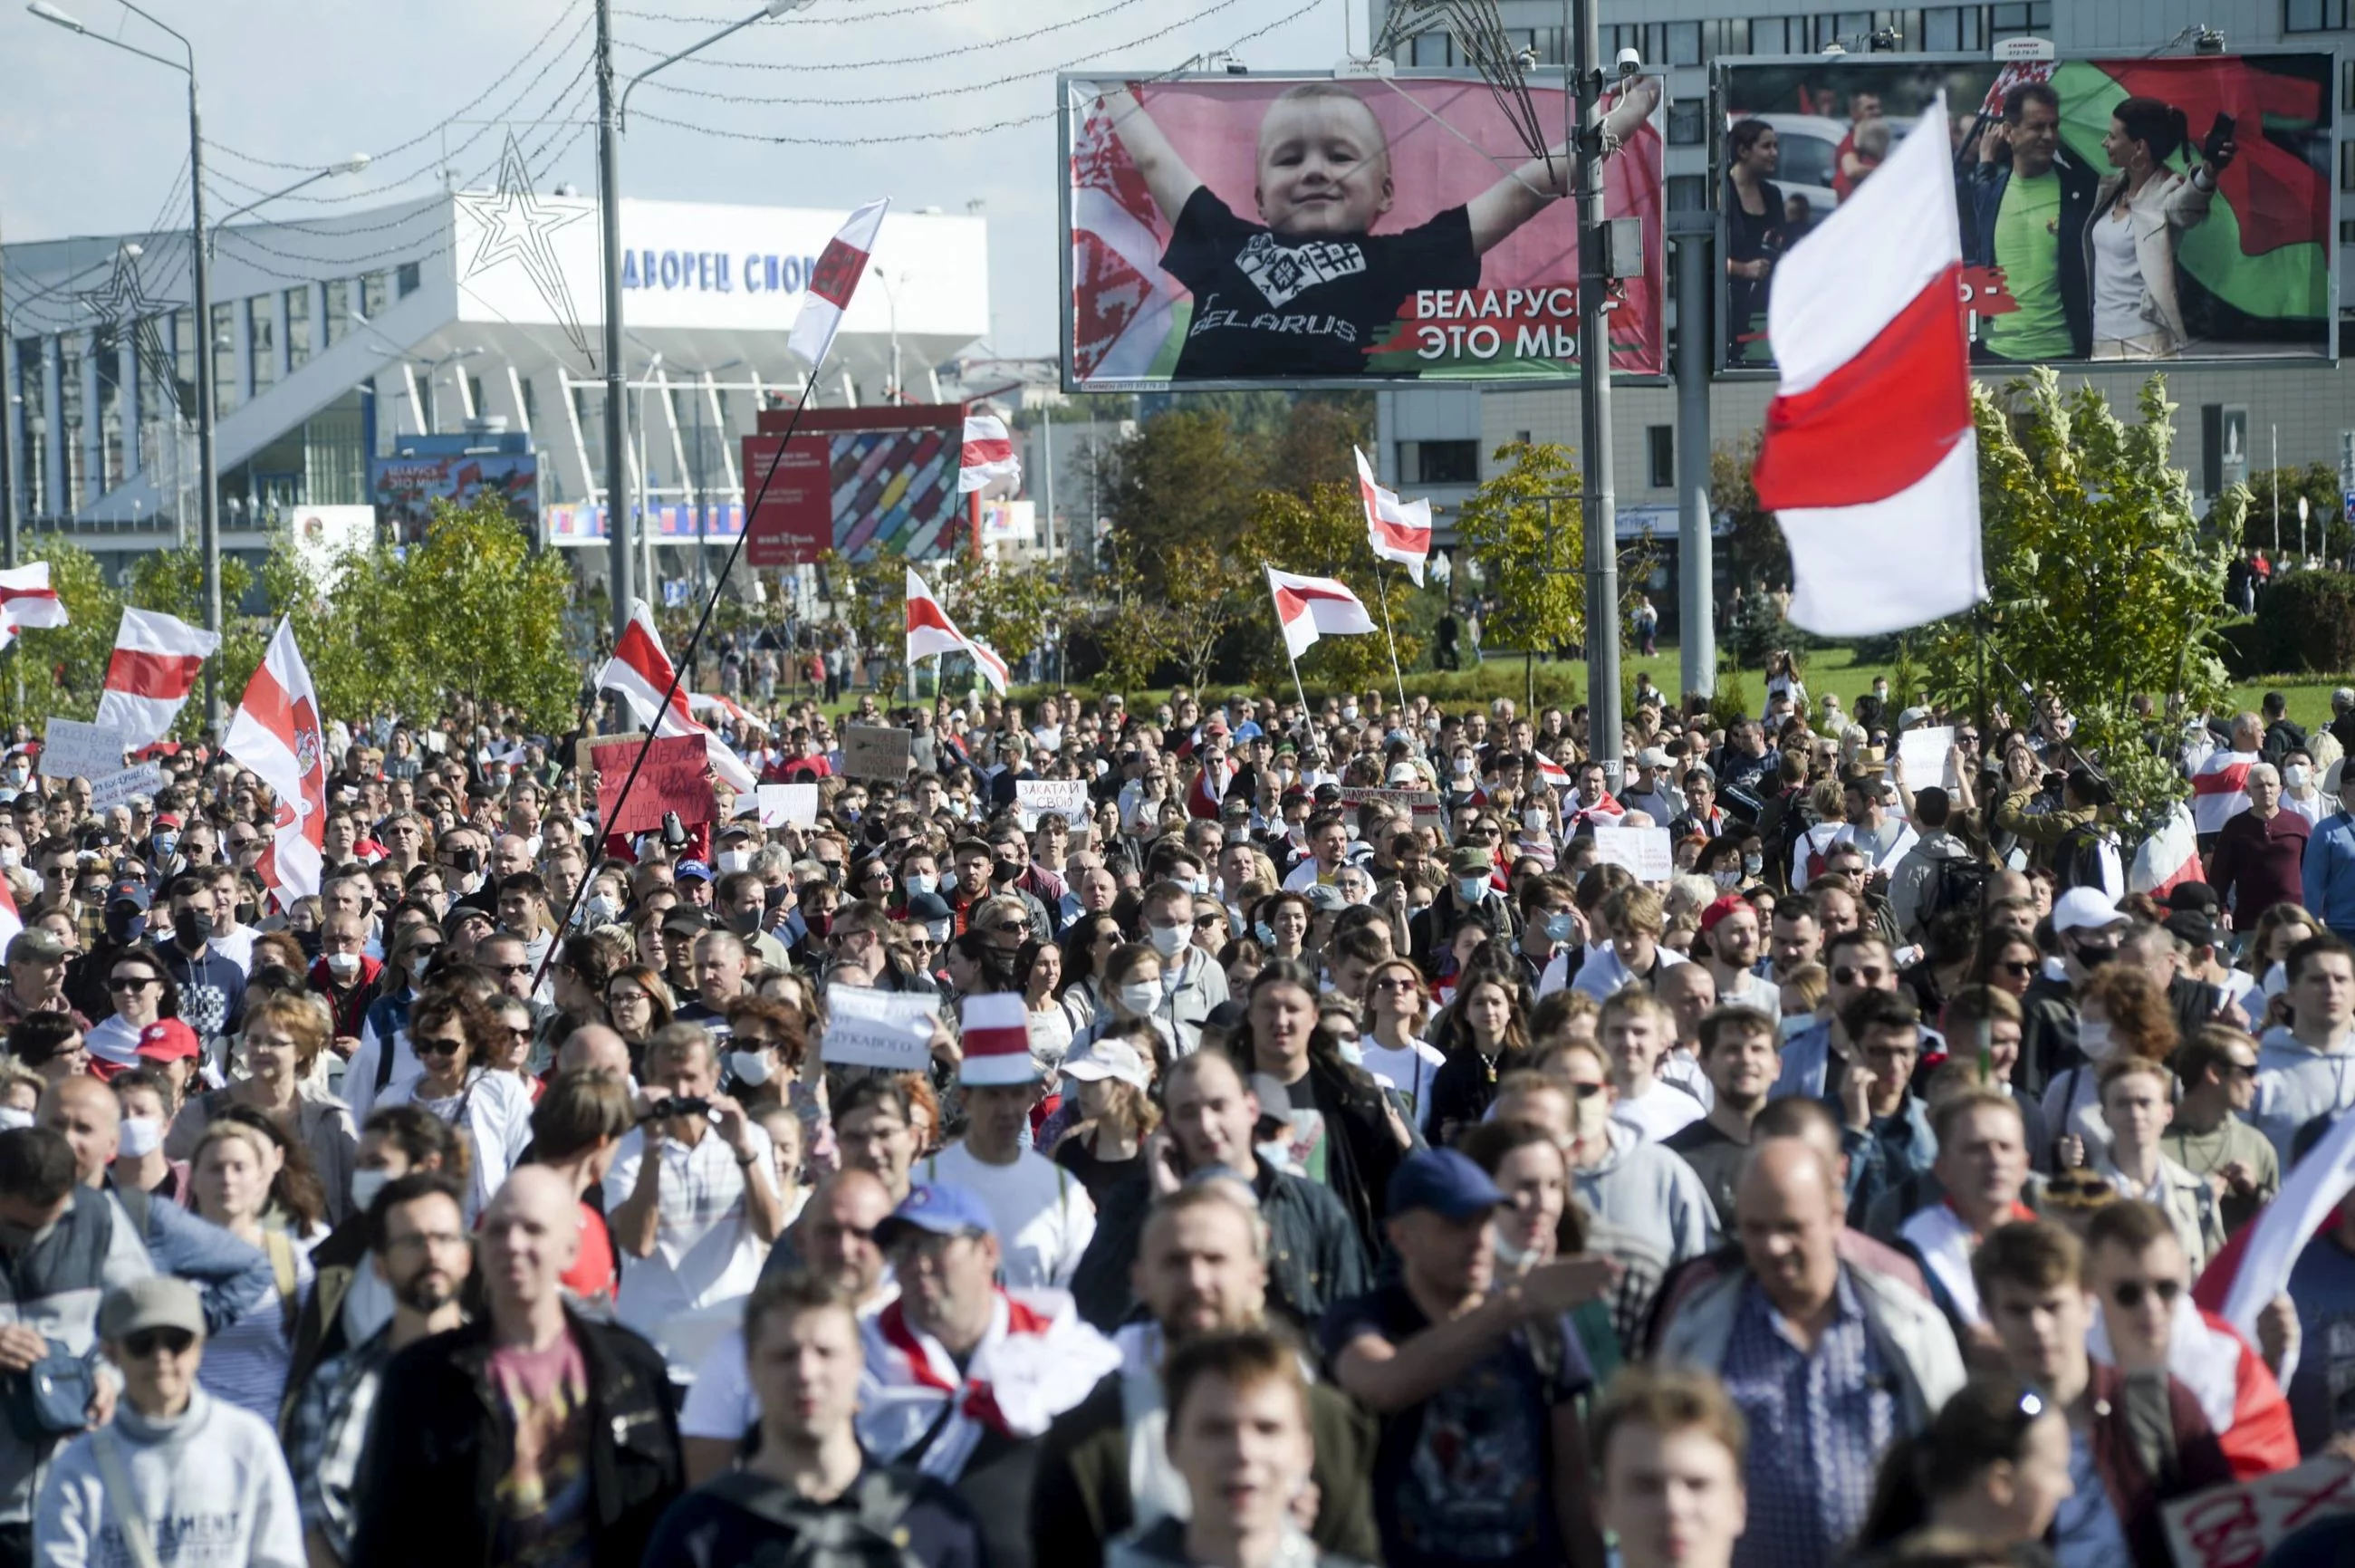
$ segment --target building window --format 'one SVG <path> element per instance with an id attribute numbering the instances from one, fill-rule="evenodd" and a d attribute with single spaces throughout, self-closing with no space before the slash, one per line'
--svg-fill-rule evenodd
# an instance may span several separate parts
<path id="1" fill-rule="evenodd" d="M 416 292 L 421 285 L 421 266 L 417 261 L 400 263 L 396 270 L 396 286 L 397 297 L 404 299 Z"/>
<path id="2" fill-rule="evenodd" d="M 2051 27 L 2051 0 L 2014 0 L 2014 3 L 1993 4 L 1987 7 L 1989 29 L 1997 37 L 2032 34 L 2050 33 Z"/>
<path id="3" fill-rule="evenodd" d="M 84 349 L 80 334 L 61 334 L 59 338 L 59 420 L 64 460 L 61 509 L 69 515 L 79 511 L 82 504 L 86 463 L 83 443 L 85 400 L 82 381 Z"/>
<path id="4" fill-rule="evenodd" d="M 2342 245 L 2355 245 L 2355 219 L 2341 219 L 2339 222 L 2339 242 Z"/>
<path id="5" fill-rule="evenodd" d="M 194 421 L 198 415 L 197 390 L 198 370 L 198 344 L 189 311 L 183 309 L 173 312 L 170 319 L 179 408 L 183 415 Z"/>
<path id="6" fill-rule="evenodd" d="M 359 311 L 362 315 L 373 323 L 388 304 L 387 292 L 388 274 L 380 270 L 364 274 L 359 280 L 361 301 Z"/>
<path id="7" fill-rule="evenodd" d="M 136 379 L 140 440 L 144 443 L 149 439 L 148 427 L 169 421 L 175 411 L 170 401 L 174 393 L 166 373 L 172 368 L 169 357 L 173 318 L 165 315 L 143 318 L 134 328 L 134 375 Z M 142 457 L 141 467 L 148 467 L 147 459 Z"/>
<path id="8" fill-rule="evenodd" d="M 1672 22 L 1666 25 L 1665 63 L 1673 67 L 1699 66 L 1703 63 L 1701 40 L 1702 24 L 1697 21 Z"/>
<path id="9" fill-rule="evenodd" d="M 1717 55 L 1738 56 L 1752 53 L 1750 23 L 1747 19 L 1727 18 L 1718 22 L 1714 50 Z"/>
<path id="10" fill-rule="evenodd" d="M 282 304 L 286 332 L 287 366 L 290 372 L 304 366 L 312 355 L 311 290 L 307 284 L 282 292 Z"/>
<path id="11" fill-rule="evenodd" d="M 1411 65 L 1415 67 L 1444 68 L 1455 65 L 1453 37 L 1442 27 L 1421 34 L 1410 40 Z"/>
<path id="12" fill-rule="evenodd" d="M 2293 34 L 2347 29 L 2350 26 L 2350 0 L 2284 0 L 2284 32 Z"/>
<path id="13" fill-rule="evenodd" d="M 538 431 L 538 412 L 535 383 L 530 378 L 520 378 L 519 381 L 523 418 L 527 430 L 534 432 Z"/>
<path id="14" fill-rule="evenodd" d="M 234 305 L 225 303 L 212 304 L 209 349 L 212 355 L 212 381 L 216 417 L 226 418 L 240 402 L 237 362 Z"/>
<path id="15" fill-rule="evenodd" d="M 485 405 L 484 383 L 480 375 L 469 374 L 464 378 L 471 419 L 483 418 Z"/>
<path id="16" fill-rule="evenodd" d="M 1668 143 L 1672 145 L 1698 145 L 1703 144 L 1706 133 L 1705 102 L 1698 98 L 1688 101 L 1679 99 L 1670 103 L 1668 117 Z"/>
<path id="17" fill-rule="evenodd" d="M 1675 470 L 1674 427 L 1670 425 L 1653 425 L 1646 427 L 1648 487 L 1656 490 L 1675 488 Z"/>
<path id="18" fill-rule="evenodd" d="M 352 296 L 349 281 L 337 279 L 324 283 L 325 304 L 323 347 L 331 347 L 341 339 L 350 330 L 349 316 Z"/>
<path id="19" fill-rule="evenodd" d="M 1753 18 L 1749 25 L 1751 53 L 1764 56 L 1809 53 L 1807 19 L 1803 16 Z"/>
<path id="20" fill-rule="evenodd" d="M 2338 143 L 2339 188 L 2343 191 L 2355 191 L 2355 142 L 2343 142 Z"/>
<path id="21" fill-rule="evenodd" d="M 1477 484 L 1478 480 L 1478 443 L 1472 440 L 1448 441 L 1401 442 L 1399 445 L 1399 469 L 1402 484 L 1425 485 Z"/>
<path id="22" fill-rule="evenodd" d="M 94 362 L 101 457 L 99 474 L 101 494 L 112 491 L 124 477 L 124 443 L 122 376 L 122 340 L 116 328 L 100 328 L 93 333 L 91 354 Z"/>
<path id="23" fill-rule="evenodd" d="M 245 301 L 248 333 L 250 389 L 253 396 L 258 397 L 274 384 L 278 365 L 274 314 L 269 296 L 253 296 Z"/>
<path id="24" fill-rule="evenodd" d="M 46 387 L 47 340 L 38 336 L 16 340 L 17 398 L 23 411 L 19 448 L 21 459 L 16 467 L 21 508 L 25 517 L 37 519 L 48 516 L 46 443 L 48 423 Z M 5 411 L 5 400 L 0 400 L 0 411 Z"/>
<path id="25" fill-rule="evenodd" d="M 1668 211 L 1698 211 L 1705 208 L 1707 195 L 1707 176 L 1700 175 L 1668 176 L 1667 182 Z"/>

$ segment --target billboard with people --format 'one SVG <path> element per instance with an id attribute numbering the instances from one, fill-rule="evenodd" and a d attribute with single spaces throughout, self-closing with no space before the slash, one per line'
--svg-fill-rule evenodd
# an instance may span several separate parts
<path id="1" fill-rule="evenodd" d="M 1315 385 L 1418 380 L 1565 379 L 1578 371 L 1579 277 L 1568 96 L 1558 84 L 1501 98 L 1476 76 L 1465 73 L 1353 77 L 1236 75 L 1131 80 L 1106 75 L 1064 78 L 1064 380 L 1071 390 Z M 1638 76 L 1607 101 L 1606 217 L 1637 219 L 1643 231 L 1641 272 L 1615 290 L 1609 317 L 1614 370 L 1654 377 L 1664 372 L 1661 86 Z"/>
<path id="2" fill-rule="evenodd" d="M 1963 288 L 1975 364 L 2328 358 L 2335 357 L 2333 57 L 2324 53 L 2011 62 L 1886 56 L 1725 62 L 1719 72 L 1725 119 L 1719 163 L 1721 365 L 1729 370 L 1774 368 L 1765 324 L 1776 265 L 1863 182 L 1943 90 L 1966 268 Z"/>

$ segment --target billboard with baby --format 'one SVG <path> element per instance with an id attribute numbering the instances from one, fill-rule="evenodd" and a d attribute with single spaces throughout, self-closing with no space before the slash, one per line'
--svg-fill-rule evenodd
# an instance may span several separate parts
<path id="1" fill-rule="evenodd" d="M 1569 96 L 1560 83 L 1529 86 L 1526 117 L 1470 72 L 1356 77 L 1224 75 L 1134 80 L 1101 73 L 1062 78 L 1065 225 L 1063 377 L 1070 390 L 1573 379 L 1578 372 L 1579 278 Z M 1640 224 L 1643 263 L 1606 304 L 1614 371 L 1647 377 L 1665 372 L 1661 111 L 1657 80 L 1638 77 L 1606 101 L 1605 216 Z"/>

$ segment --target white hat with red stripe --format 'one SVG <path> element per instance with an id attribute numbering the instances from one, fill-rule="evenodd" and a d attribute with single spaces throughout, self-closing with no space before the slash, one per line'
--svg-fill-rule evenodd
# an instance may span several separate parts
<path id="1" fill-rule="evenodd" d="M 963 1057 L 959 1082 L 965 1086 L 999 1086 L 1027 1084 L 1039 1081 L 1042 1074 L 1030 1051 L 1028 1013 L 1023 997 L 1017 992 L 971 996 L 962 1001 L 961 1018 Z"/>

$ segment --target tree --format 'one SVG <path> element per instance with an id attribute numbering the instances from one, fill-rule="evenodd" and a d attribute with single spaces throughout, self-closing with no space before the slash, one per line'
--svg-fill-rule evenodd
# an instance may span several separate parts
<path id="1" fill-rule="evenodd" d="M 1327 483 L 1305 489 L 1263 491 L 1238 555 L 1253 564 L 1263 560 L 1284 571 L 1338 579 L 1364 602 L 1380 627 L 1385 617 L 1399 632 L 1398 655 L 1401 666 L 1415 662 L 1423 645 L 1412 628 L 1413 585 L 1401 568 L 1384 567 L 1369 549 L 1362 503 L 1352 475 L 1348 483 Z M 1357 691 L 1392 684 L 1390 642 L 1378 635 L 1324 638 L 1301 658 L 1304 681 L 1332 689 Z M 1269 681 L 1289 684 L 1289 667 L 1263 580 L 1253 587 L 1257 603 L 1250 617 L 1254 669 Z"/>
<path id="2" fill-rule="evenodd" d="M 2344 499 L 2339 473 L 2328 464 L 2318 463 L 2250 475 L 2247 485 L 2252 501 L 2235 543 L 2241 548 L 2263 550 L 2269 559 L 2296 558 L 2301 532 L 2297 506 L 2301 497 L 2307 501 L 2309 513 L 2303 531 L 2308 551 L 2330 560 L 2346 560 L 2355 540 L 2355 529 L 2350 529 L 2344 518 Z"/>
<path id="3" fill-rule="evenodd" d="M 847 624 L 862 656 L 868 650 L 883 650 L 888 656 L 880 665 L 877 684 L 885 697 L 896 692 L 903 683 L 907 668 L 904 655 L 907 559 L 895 541 L 863 561 L 854 561 L 831 549 L 818 560 L 837 621 Z"/>
<path id="4" fill-rule="evenodd" d="M 1060 620 L 1067 590 L 1048 563 L 975 560 L 968 557 L 944 557 L 922 565 L 926 581 L 962 631 L 988 645 L 1011 666 L 1019 664 L 1046 641 L 1050 624 Z"/>
<path id="5" fill-rule="evenodd" d="M 1717 445 L 1710 453 L 1710 493 L 1712 508 L 1730 517 L 1731 529 L 1722 547 L 1728 579 L 1748 592 L 1791 581 L 1791 566 L 1787 545 L 1772 513 L 1759 504 L 1752 477 L 1762 437 L 1753 432 L 1733 446 Z"/>
<path id="6" fill-rule="evenodd" d="M 2090 385 L 2064 395 L 2056 373 L 2041 368 L 1997 394 L 1975 384 L 1984 547 L 1991 602 L 1977 613 L 1941 621 L 1924 635 L 1923 661 L 1933 693 L 1961 710 L 1974 710 L 1984 694 L 2015 692 L 2019 680 L 2058 699 L 2075 718 L 2083 743 L 2096 751 L 2129 818 L 2149 821 L 2186 788 L 2172 762 L 2143 744 L 2144 720 L 2133 709 L 2136 696 L 2179 697 L 2187 713 L 2221 706 L 2227 693 L 2219 637 L 2228 545 L 2202 538 L 2185 475 L 2169 463 L 2173 428 L 2162 378 L 2144 383 L 2133 423 L 2120 420 Z M 2216 519 L 2225 539 L 2237 538 L 2250 496 L 2236 485 L 2219 502 Z"/>
<path id="7" fill-rule="evenodd" d="M 119 624 L 121 599 L 106 582 L 94 557 L 60 536 L 31 535 L 23 560 L 48 561 L 51 585 L 67 611 L 69 625 L 52 629 L 28 629 L 20 633 L 12 653 L 5 655 L 11 677 L 0 686 L 0 713 L 9 724 L 26 723 L 37 736 L 48 716 L 63 716 L 87 720 L 93 717 Z"/>
<path id="8" fill-rule="evenodd" d="M 1457 529 L 1464 551 L 1485 575 L 1482 640 L 1485 646 L 1542 652 L 1585 640 L 1584 546 L 1580 474 L 1572 451 L 1555 443 L 1511 443 L 1496 450 L 1493 460 L 1501 467 L 1461 507 Z"/>
<path id="9" fill-rule="evenodd" d="M 1245 609 L 1248 581 L 1253 572 L 1208 541 L 1186 540 L 1168 547 L 1156 557 L 1162 581 L 1158 625 L 1163 655 L 1178 662 L 1188 684 L 1199 690 L 1209 680 L 1220 645 Z"/>
<path id="10" fill-rule="evenodd" d="M 1171 546 L 1197 543 L 1218 550 L 1237 537 L 1249 519 L 1252 499 L 1265 470 L 1264 443 L 1239 432 L 1223 414 L 1176 409 L 1147 421 L 1106 455 L 1104 505 L 1111 522 L 1115 557 L 1130 565 L 1154 592 L 1165 587 L 1161 556 Z"/>

